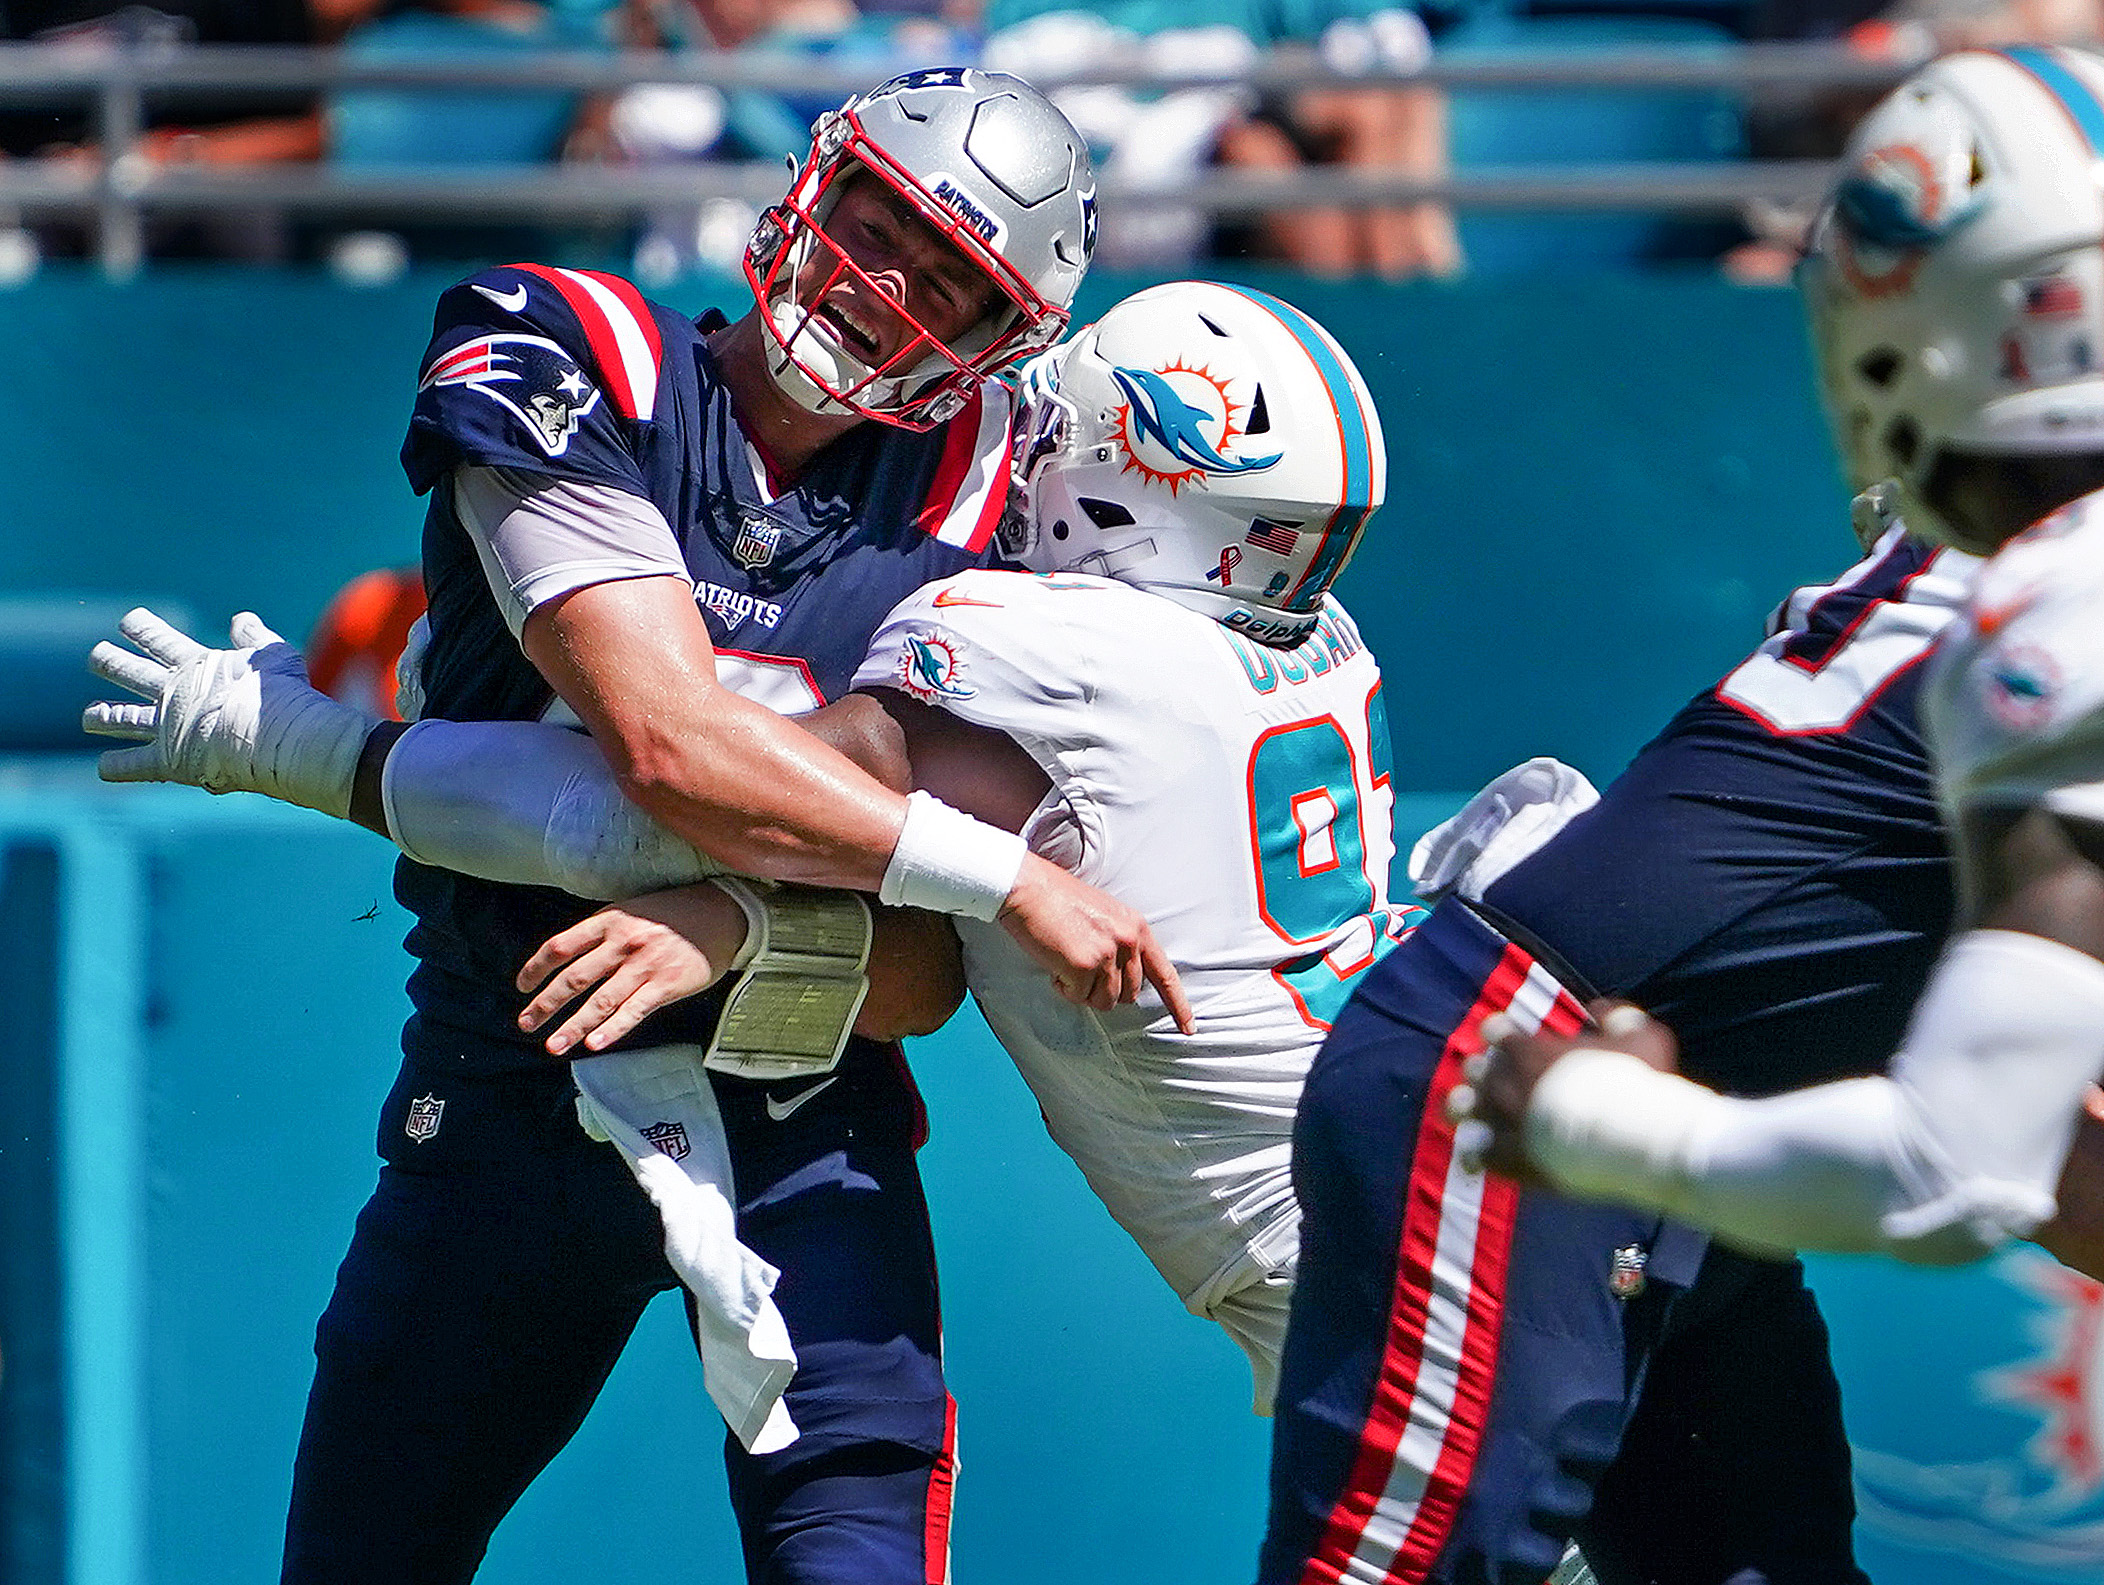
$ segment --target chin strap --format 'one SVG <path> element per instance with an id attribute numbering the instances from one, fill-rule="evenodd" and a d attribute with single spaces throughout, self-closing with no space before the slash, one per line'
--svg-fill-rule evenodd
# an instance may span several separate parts
<path id="1" fill-rule="evenodd" d="M 726 1004 L 705 1059 L 706 1067 L 742 1078 L 764 1080 L 823 1073 L 836 1066 L 869 988 L 866 972 L 873 930 L 871 910 L 859 893 L 782 885 L 734 876 L 719 876 L 710 881 L 738 902 L 748 921 L 747 939 L 731 967 L 745 972 Z"/>

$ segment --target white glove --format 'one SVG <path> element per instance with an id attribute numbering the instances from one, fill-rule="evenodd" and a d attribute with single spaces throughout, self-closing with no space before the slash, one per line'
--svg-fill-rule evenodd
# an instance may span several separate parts
<path id="1" fill-rule="evenodd" d="M 1898 479 L 1885 479 L 1857 494 L 1851 501 L 1852 530 L 1867 554 L 1890 529 L 1902 523 L 1901 508 L 1903 487 Z"/>
<path id="2" fill-rule="evenodd" d="M 1500 775 L 1470 799 L 1461 811 L 1420 838 L 1410 853 L 1408 872 L 1414 891 L 1429 902 L 1456 892 L 1478 901 L 1498 879 L 1553 838 L 1571 820 L 1597 803 L 1599 794 L 1583 773 L 1546 756 L 1533 758 Z"/>
<path id="3" fill-rule="evenodd" d="M 214 793 L 252 791 L 346 818 L 360 753 L 374 720 L 312 688 L 301 655 L 252 613 L 238 613 L 231 623 L 232 650 L 209 649 L 141 607 L 120 618 L 119 630 L 143 655 L 106 641 L 96 645 L 88 660 L 94 674 L 146 698 L 149 704 L 94 703 L 83 714 L 84 731 L 134 741 L 140 746 L 102 753 L 98 773 L 109 782 L 159 781 L 198 786 Z"/>

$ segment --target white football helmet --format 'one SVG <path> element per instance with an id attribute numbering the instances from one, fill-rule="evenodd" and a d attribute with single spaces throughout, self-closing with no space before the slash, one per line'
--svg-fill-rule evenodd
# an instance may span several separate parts
<path id="1" fill-rule="evenodd" d="M 902 427 L 924 429 L 957 413 L 982 378 L 1057 339 L 1093 249 L 1096 232 L 1095 177 L 1086 145 L 1058 109 L 1021 79 L 972 67 L 922 69 L 897 76 L 818 120 L 807 162 L 782 201 L 762 215 L 746 252 L 746 269 L 771 340 L 770 368 L 789 397 L 816 413 L 850 411 Z M 833 280 L 850 271 L 878 290 L 825 229 L 846 173 L 865 170 L 889 186 L 992 280 L 999 307 L 947 347 L 910 314 L 904 315 L 914 335 L 882 367 L 872 367 L 844 346 L 828 324 L 798 302 L 816 302 Z M 798 294 L 813 272 L 821 277 L 816 294 Z"/>
<path id="2" fill-rule="evenodd" d="M 1138 292 L 1025 369 L 1012 472 L 1014 491 L 1000 540 L 1006 556 L 1033 571 L 1097 573 L 1155 591 L 1267 643 L 1291 646 L 1313 629 L 1327 590 L 1350 558 L 1385 492 L 1386 450 L 1371 394 L 1348 356 L 1322 327 L 1294 307 L 1259 291 L 1216 283 L 1180 281 Z"/>
<path id="3" fill-rule="evenodd" d="M 1951 533 L 1923 497 L 1939 461 L 1948 451 L 2008 455 L 2104 451 L 2104 62 L 2071 49 L 2023 47 L 2000 53 L 1968 52 L 1937 60 L 1908 80 L 1859 125 L 1846 151 L 1843 175 L 1815 226 L 1801 276 L 1830 420 L 1854 489 L 1898 479 L 1906 522 L 1936 538 Z"/>

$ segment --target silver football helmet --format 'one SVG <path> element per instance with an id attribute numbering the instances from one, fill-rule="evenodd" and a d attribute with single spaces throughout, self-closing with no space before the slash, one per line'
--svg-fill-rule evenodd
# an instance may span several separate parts
<path id="1" fill-rule="evenodd" d="M 807 162 L 782 201 L 764 214 L 747 249 L 746 266 L 771 343 L 770 367 L 787 395 L 813 412 L 854 412 L 907 428 L 926 428 L 957 413 L 982 378 L 1057 339 L 1095 244 L 1095 176 L 1086 145 L 1061 113 L 1022 79 L 966 66 L 903 73 L 819 120 Z M 907 313 L 911 336 L 881 367 L 864 362 L 810 306 L 846 271 L 877 287 L 825 228 L 847 174 L 865 170 L 901 196 L 994 284 L 997 307 L 948 346 Z"/>
<path id="2" fill-rule="evenodd" d="M 1909 79 L 1859 125 L 1845 155 L 1842 177 L 1815 227 L 1802 278 L 1830 421 L 1854 489 L 1896 478 L 1909 527 L 1941 539 L 1951 532 L 1923 497 L 1931 475 L 1947 451 L 2006 455 L 2104 451 L 2104 188 L 2097 177 L 2104 146 L 2104 61 L 2070 49 L 2025 47 L 2001 53 L 1966 52 L 1935 61 Z"/>
<path id="3" fill-rule="evenodd" d="M 1067 342 L 1025 366 L 1011 474 L 1014 491 L 1000 541 L 1007 557 L 1036 572 L 1089 572 L 1145 587 L 1270 644 L 1291 646 L 1313 629 L 1327 591 L 1351 556 L 1385 492 L 1386 452 L 1371 393 L 1347 355 L 1324 329 L 1291 305 L 1251 288 L 1181 281 L 1135 293 Z"/>

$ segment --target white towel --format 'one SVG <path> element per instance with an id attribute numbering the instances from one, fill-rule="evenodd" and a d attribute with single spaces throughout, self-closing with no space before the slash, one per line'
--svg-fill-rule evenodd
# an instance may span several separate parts
<path id="1" fill-rule="evenodd" d="M 707 1391 L 742 1444 L 755 1455 L 773 1452 L 792 1443 L 799 1434 L 782 1399 L 797 1364 L 782 1315 L 770 1297 L 780 1272 L 740 1243 L 735 1230 L 735 1193 L 727 1140 L 699 1046 L 672 1045 L 580 1059 L 572 1063 L 580 1123 L 590 1136 L 613 1143 L 661 1215 L 667 1259 L 696 1301 L 698 1342 Z"/>
<path id="2" fill-rule="evenodd" d="M 1471 798 L 1459 813 L 1423 836 L 1412 849 L 1408 872 L 1417 894 L 1429 901 L 1455 893 L 1478 900 L 1497 879 L 1545 844 L 1573 818 L 1598 802 L 1598 793 L 1583 774 L 1551 757 L 1536 757 L 1502 774 Z"/>

